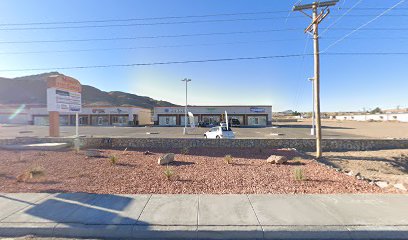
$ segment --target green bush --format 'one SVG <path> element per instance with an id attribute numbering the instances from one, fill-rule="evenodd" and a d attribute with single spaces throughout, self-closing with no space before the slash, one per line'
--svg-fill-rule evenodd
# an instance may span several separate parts
<path id="1" fill-rule="evenodd" d="M 164 174 L 167 179 L 167 180 L 171 180 L 171 178 L 174 174 L 174 172 L 167 166 L 164 172 Z"/>
<path id="2" fill-rule="evenodd" d="M 224 160 L 227 164 L 232 164 L 233 160 L 233 157 L 230 155 L 225 155 Z"/>
<path id="3" fill-rule="evenodd" d="M 185 155 L 189 154 L 189 148 L 187 147 L 185 147 L 181 149 L 181 154 Z"/>
<path id="4" fill-rule="evenodd" d="M 113 165 L 117 164 L 118 158 L 115 156 L 110 156 L 109 159 L 111 165 Z"/>
<path id="5" fill-rule="evenodd" d="M 305 176 L 303 168 L 299 167 L 297 167 L 296 169 L 295 167 L 294 174 L 294 179 L 297 181 L 303 181 L 305 180 Z"/>

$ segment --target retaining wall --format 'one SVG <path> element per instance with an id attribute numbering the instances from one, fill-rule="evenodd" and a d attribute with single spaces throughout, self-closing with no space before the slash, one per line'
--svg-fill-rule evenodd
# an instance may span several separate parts
<path id="1" fill-rule="evenodd" d="M 182 139 L 160 138 L 80 138 L 82 148 L 168 148 L 182 148 L 186 147 L 191 148 L 198 147 L 221 148 L 251 148 L 255 147 L 260 148 L 295 148 L 302 151 L 315 151 L 315 139 L 235 139 L 231 140 L 227 139 Z M 323 139 L 322 144 L 323 151 L 354 151 L 369 150 L 392 149 L 408 149 L 408 139 Z M 24 144 L 38 142 L 66 142 L 73 143 L 74 139 L 70 138 L 19 138 L 15 139 L 0 139 L 0 145 L 5 144 Z"/>

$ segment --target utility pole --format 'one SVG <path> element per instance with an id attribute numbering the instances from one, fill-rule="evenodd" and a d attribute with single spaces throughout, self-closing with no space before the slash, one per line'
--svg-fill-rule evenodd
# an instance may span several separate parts
<path id="1" fill-rule="evenodd" d="M 305 29 L 305 33 L 309 33 L 313 35 L 314 45 L 314 81 L 313 79 L 314 93 L 313 95 L 314 99 L 314 106 L 316 126 L 316 158 L 322 158 L 322 146 L 321 142 L 322 138 L 321 124 L 320 105 L 320 67 L 319 44 L 319 38 L 318 29 L 319 25 L 324 18 L 330 13 L 329 7 L 337 4 L 339 0 L 333 0 L 331 1 L 319 2 L 314 2 L 310 4 L 300 5 L 296 5 L 293 7 L 293 11 L 299 11 L 308 17 L 312 19 L 312 23 Z M 312 9 L 312 15 L 305 13 L 305 10 L 309 10 Z M 318 14 L 318 9 L 320 11 Z M 324 8 L 321 10 L 319 9 Z"/>
<path id="2" fill-rule="evenodd" d="M 185 103 L 185 110 L 184 127 L 183 134 L 186 135 L 187 133 L 187 104 L 188 106 L 187 97 L 188 82 L 191 82 L 191 79 L 184 78 L 186 79 L 180 80 L 185 82 L 185 96 L 186 94 Z"/>

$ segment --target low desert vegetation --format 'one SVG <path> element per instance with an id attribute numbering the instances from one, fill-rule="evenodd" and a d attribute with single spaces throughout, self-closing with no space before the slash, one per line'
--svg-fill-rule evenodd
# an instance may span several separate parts
<path id="1" fill-rule="evenodd" d="M 188 147 L 185 147 L 181 149 L 181 154 L 185 155 L 189 154 L 189 150 L 190 151 Z"/>
<path id="2" fill-rule="evenodd" d="M 167 180 L 171 180 L 172 176 L 174 176 L 174 171 L 173 171 L 167 166 L 165 170 L 164 169 L 164 174 Z"/>
<path id="3" fill-rule="evenodd" d="M 118 161 L 118 157 L 117 157 L 113 155 L 109 157 L 109 161 L 111 165 L 116 165 Z"/>
<path id="4" fill-rule="evenodd" d="M 294 179 L 297 181 L 303 181 L 305 180 L 305 176 L 303 168 L 299 167 L 298 167 L 294 169 Z"/>
<path id="5" fill-rule="evenodd" d="M 17 181 L 20 182 L 25 182 L 31 179 L 33 179 L 41 177 L 45 175 L 45 172 L 43 168 L 41 167 L 32 167 L 34 168 L 29 169 L 23 173 L 18 176 L 17 177 Z"/>
<path id="6" fill-rule="evenodd" d="M 233 157 L 230 155 L 225 155 L 224 159 L 225 163 L 230 164 L 234 163 L 233 162 Z"/>

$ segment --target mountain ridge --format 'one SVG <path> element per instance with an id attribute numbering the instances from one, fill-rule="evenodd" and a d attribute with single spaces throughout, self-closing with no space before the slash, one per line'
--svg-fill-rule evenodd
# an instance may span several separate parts
<path id="1" fill-rule="evenodd" d="M 38 105 L 46 105 L 46 98 L 47 78 L 52 75 L 61 74 L 57 72 L 51 72 L 47 73 L 44 73 L 33 75 L 11 78 L 0 77 L 0 104 L 15 104 Z M 155 107 L 164 107 L 179 106 L 177 105 L 166 101 L 156 100 L 147 96 L 141 96 L 134 94 L 121 91 L 103 91 L 95 87 L 88 85 L 82 85 L 82 101 L 83 105 L 92 106 L 132 106 L 152 109 Z"/>

